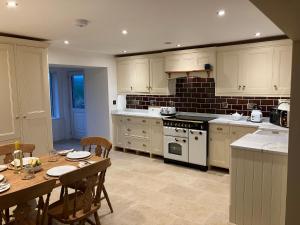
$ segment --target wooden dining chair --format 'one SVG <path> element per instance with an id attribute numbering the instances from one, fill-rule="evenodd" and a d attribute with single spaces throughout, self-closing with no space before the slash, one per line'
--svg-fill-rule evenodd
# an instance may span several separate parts
<path id="1" fill-rule="evenodd" d="M 112 143 L 106 139 L 101 137 L 88 137 L 81 139 L 80 143 L 83 149 L 84 150 L 89 149 L 87 150 L 91 152 L 94 147 L 95 150 L 95 155 L 96 155 L 103 158 L 108 158 L 109 156 L 109 154 L 112 148 Z M 111 213 L 113 213 L 113 208 L 109 198 L 109 197 L 104 184 L 103 189 L 103 193 L 104 195 L 101 200 L 107 199 L 106 200 L 110 209 Z"/>
<path id="2" fill-rule="evenodd" d="M 101 197 L 106 169 L 111 165 L 110 159 L 104 159 L 104 160 L 94 163 L 74 171 L 68 173 L 63 175 L 59 178 L 61 183 L 63 187 L 63 194 L 60 199 L 60 200 L 54 203 L 49 206 L 48 217 L 48 225 L 52 225 L 53 218 L 54 219 L 64 224 L 69 224 L 73 225 L 78 222 L 80 225 L 85 224 L 85 222 L 92 224 L 100 225 L 99 215 L 97 211 L 101 206 Z M 82 185 L 82 180 L 85 180 L 85 187 L 84 191 L 78 188 Z M 94 223 L 88 218 L 93 215 L 96 223 Z M 69 189 L 70 185 L 75 191 L 70 194 Z"/>
<path id="3" fill-rule="evenodd" d="M 13 144 L 6 144 L 8 145 L 4 145 L 0 146 L 0 156 L 4 156 L 4 158 L 3 160 L 5 164 L 10 163 L 12 160 L 13 162 L 13 153 L 15 149 L 15 145 Z M 35 145 L 33 144 L 20 144 L 20 151 L 21 149 L 23 153 L 28 154 L 32 157 L 33 153 L 33 152 L 35 149 Z"/>
<path id="4" fill-rule="evenodd" d="M 10 221 L 6 221 L 6 219 L 1 212 L 0 215 L 0 224 L 2 225 L 2 218 L 5 222 L 5 225 L 44 225 L 46 221 L 49 203 L 50 195 L 57 181 L 53 179 L 54 180 L 49 180 L 33 186 L 29 188 L 24 189 L 4 195 L 0 196 L 0 209 L 4 209 L 12 207 L 17 206 L 13 213 L 11 217 L 12 217 Z M 38 197 L 38 202 L 37 206 L 36 211 L 32 212 L 35 214 L 35 218 L 30 215 L 32 215 L 29 210 L 31 209 L 27 202 L 37 199 Z M 45 201 L 44 198 L 42 198 L 46 195 Z"/>

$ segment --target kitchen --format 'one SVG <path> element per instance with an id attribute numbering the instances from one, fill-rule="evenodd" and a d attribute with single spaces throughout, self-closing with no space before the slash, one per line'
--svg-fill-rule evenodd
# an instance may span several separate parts
<path id="1" fill-rule="evenodd" d="M 11 55 L 16 54 L 16 73 L 14 90 L 22 90 L 23 96 L 15 91 L 12 99 L 20 101 L 20 113 L 15 116 L 15 111 L 6 113 L 14 114 L 15 133 L 2 133 L 1 145 L 19 139 L 37 144 L 36 154 L 43 155 L 47 150 L 52 150 L 51 119 L 49 104 L 45 62 L 52 65 L 105 68 L 107 87 L 106 93 L 108 105 L 101 109 L 107 114 L 105 138 L 111 141 L 115 149 L 111 154 L 112 166 L 108 171 L 106 185 L 115 209 L 113 213 L 101 214 L 101 223 L 106 224 L 113 224 L 121 221 L 128 225 L 133 221 L 142 224 L 182 224 L 249 224 L 285 224 L 286 215 L 287 175 L 288 139 L 294 122 L 290 107 L 291 99 L 294 52 L 297 45 L 269 21 L 251 4 L 255 19 L 265 22 L 259 30 L 253 29 L 258 23 L 243 24 L 237 29 L 247 28 L 249 33 L 219 40 L 213 34 L 205 40 L 188 43 L 183 40 L 174 40 L 166 35 L 160 45 L 144 47 L 132 47 L 129 40 L 136 31 L 128 25 L 119 27 L 120 33 L 117 42 L 124 38 L 126 44 L 122 48 L 116 47 L 107 55 L 96 53 L 93 48 L 98 45 L 91 46 L 94 40 L 86 41 L 86 51 L 76 49 L 76 41 L 71 39 L 58 41 L 22 40 L 18 37 L 1 37 L 1 43 L 17 46 L 8 50 Z M 213 10 L 202 9 L 202 15 L 209 11 L 213 26 L 227 27 L 222 24 L 225 20 L 234 31 L 234 21 L 242 17 L 234 16 L 235 7 L 227 5 L 224 10 L 218 7 Z M 26 79 L 21 75 L 22 65 L 26 75 L 31 73 L 21 62 L 27 57 L 31 63 L 42 63 L 42 67 Z M 40 71 L 43 76 L 40 90 L 35 86 L 23 88 L 21 84 L 27 84 L 24 80 L 34 80 Z M 26 108 L 24 102 L 30 102 L 32 95 L 42 110 L 36 111 L 33 104 Z M 42 58 L 33 58 L 30 47 L 44 49 L 35 55 L 41 54 Z M 8 104 L 15 109 L 19 105 L 11 99 L 2 106 Z M 98 124 L 92 135 L 101 137 Z M 76 29 L 89 29 L 95 24 L 91 18 L 91 24 Z M 98 122 L 96 113 L 88 120 Z M 21 1 L 15 13 L 24 6 Z M 162 206 L 158 206 L 153 200 L 162 202 Z M 3 80 L 5 85 L 12 80 Z M 247 6 L 240 4 L 240 10 Z M 5 129 L 11 129 L 6 122 Z M 104 211 L 109 210 L 104 203 Z M 73 148 L 80 149 L 77 143 Z M 202 191 L 198 196 L 197 189 Z M 168 214 L 170 221 L 165 220 Z M 49 40 L 54 38 L 49 34 Z M 7 29 L 7 33 L 14 31 Z M 46 52 L 49 46 L 48 57 Z"/>

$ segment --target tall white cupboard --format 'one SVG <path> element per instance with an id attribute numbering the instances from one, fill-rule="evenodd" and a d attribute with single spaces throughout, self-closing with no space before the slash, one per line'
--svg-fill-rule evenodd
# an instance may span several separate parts
<path id="1" fill-rule="evenodd" d="M 52 139 L 49 86 L 47 54 L 47 43 L 10 38 L 4 37 L 0 37 L 0 125 L 0 144 L 11 143 L 16 140 L 20 140 L 25 143 L 31 143 L 36 145 L 35 155 L 40 155 L 44 154 L 53 148 Z"/>

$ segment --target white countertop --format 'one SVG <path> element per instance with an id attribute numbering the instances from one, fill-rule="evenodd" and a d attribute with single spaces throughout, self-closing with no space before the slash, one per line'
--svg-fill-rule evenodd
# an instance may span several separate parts
<path id="1" fill-rule="evenodd" d="M 284 133 L 276 134 L 256 134 L 260 131 L 254 132 L 256 133 L 246 135 L 234 142 L 230 145 L 231 147 L 243 150 L 247 150 L 258 151 L 275 153 L 287 155 L 288 153 L 288 133 L 282 132 Z"/>
<path id="2" fill-rule="evenodd" d="M 263 130 L 267 131 L 263 135 L 255 133 L 246 135 L 238 140 L 232 143 L 231 146 L 237 148 L 245 150 L 266 151 L 283 154 L 288 154 L 288 129 L 270 123 L 268 118 L 263 118 L 263 123 L 255 123 L 247 121 L 247 117 L 243 117 L 241 120 L 237 121 L 232 120 L 230 115 L 213 114 L 201 113 L 183 113 L 186 115 L 197 116 L 210 117 L 215 118 L 209 121 L 210 124 L 224 124 L 229 125 L 244 126 L 255 127 L 259 130 Z M 161 116 L 158 110 L 151 110 L 128 109 L 124 110 L 116 110 L 112 111 L 112 115 L 133 116 L 149 118 L 154 118 L 158 119 L 160 118 L 164 118 L 164 116 Z M 272 134 L 272 131 L 278 131 L 283 133 L 277 134 Z"/>

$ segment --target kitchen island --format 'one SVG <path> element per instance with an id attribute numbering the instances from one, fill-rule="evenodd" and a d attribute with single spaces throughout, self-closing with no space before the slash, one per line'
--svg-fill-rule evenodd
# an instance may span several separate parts
<path id="1" fill-rule="evenodd" d="M 259 130 L 254 133 L 246 135 L 231 144 L 231 160 L 230 171 L 231 175 L 230 202 L 230 222 L 240 225 L 254 224 L 257 225 L 285 225 L 285 214 L 287 175 L 288 135 L 288 131 L 263 130 Z"/>

